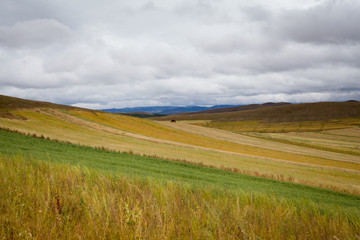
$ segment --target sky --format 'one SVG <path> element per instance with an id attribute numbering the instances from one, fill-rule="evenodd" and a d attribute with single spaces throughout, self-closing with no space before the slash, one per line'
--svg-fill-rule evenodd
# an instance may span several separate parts
<path id="1" fill-rule="evenodd" d="M 213 0 L 133 0 L 129 1 L 113 0 L 0 0 L 0 94 L 95 109 L 147 106 L 163 106 L 208 105 L 229 104 L 238 105 L 269 102 L 303 102 L 360 100 L 360 0 Z"/>

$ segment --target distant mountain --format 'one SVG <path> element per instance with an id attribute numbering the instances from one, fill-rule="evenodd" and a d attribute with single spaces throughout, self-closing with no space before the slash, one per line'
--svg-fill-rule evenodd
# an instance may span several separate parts
<path id="1" fill-rule="evenodd" d="M 261 108 L 271 107 L 287 105 L 291 104 L 292 103 L 284 102 L 280 102 L 276 103 L 270 102 L 266 102 L 268 103 L 261 104 L 257 104 L 243 105 L 239 106 L 227 107 L 212 109 L 207 110 L 194 113 L 220 113 L 231 112 L 249 110 Z"/>
<path id="2" fill-rule="evenodd" d="M 168 116 L 165 114 L 152 113 L 142 112 L 131 112 L 129 113 L 121 113 L 124 115 L 136 117 L 141 118 L 148 118 L 161 117 Z"/>
<path id="3" fill-rule="evenodd" d="M 331 119 L 354 118 L 360 117 L 360 102 L 352 100 L 353 101 L 341 102 L 327 102 L 305 103 L 294 104 L 284 103 L 267 103 L 259 105 L 257 104 L 253 104 L 244 106 L 229 108 L 218 109 L 209 111 L 203 111 L 191 113 L 181 114 L 164 117 L 153 118 L 159 120 L 168 120 L 172 119 L 179 120 L 203 120 L 226 121 L 244 121 L 261 120 L 267 122 L 290 122 L 313 121 L 322 121 Z"/>
<path id="4" fill-rule="evenodd" d="M 237 105 L 216 105 L 211 107 L 197 106 L 182 106 L 184 107 L 176 106 L 161 106 L 143 107 L 123 108 L 115 109 L 117 108 L 108 109 L 104 109 L 101 111 L 104 111 L 112 113 L 135 113 L 139 112 L 143 113 L 162 114 L 166 115 L 173 114 L 185 113 L 202 111 L 221 108 L 227 108 L 234 107 Z"/>

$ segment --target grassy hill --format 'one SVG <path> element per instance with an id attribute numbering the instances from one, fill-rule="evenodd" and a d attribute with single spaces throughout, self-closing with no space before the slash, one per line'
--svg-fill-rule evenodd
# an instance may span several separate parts
<path id="1" fill-rule="evenodd" d="M 334 237 L 341 239 L 357 239 L 360 228 L 360 128 L 350 124 L 346 128 L 338 122 L 332 122 L 342 129 L 313 132 L 264 133 L 259 131 L 235 133 L 231 131 L 202 126 L 217 122 L 191 121 L 180 121 L 176 123 L 143 119 L 98 111 L 2 96 L 0 100 L 0 177 L 0 195 L 5 196 L 0 202 L 0 235 L 9 238 L 99 238 L 199 239 L 310 239 L 328 239 Z M 274 107 L 267 107 L 259 110 L 266 110 Z"/>
<path id="2" fill-rule="evenodd" d="M 237 108 L 225 108 L 210 112 L 209 111 L 187 114 L 165 116 L 167 117 L 153 118 L 160 121 L 167 121 L 171 119 L 180 120 L 190 120 L 194 124 L 240 133 L 257 132 L 300 132 L 319 131 L 335 129 L 342 129 L 360 125 L 360 103 L 356 101 L 348 101 L 346 102 L 325 102 L 297 104 L 290 104 L 282 103 L 276 104 L 250 105 Z"/>
<path id="3" fill-rule="evenodd" d="M 12 110 L 23 109 L 47 108 L 66 109 L 78 109 L 75 107 L 73 107 L 65 105 L 58 104 L 47 102 L 35 101 L 31 100 L 27 100 L 19 98 L 1 95 L 0 96 L 0 108 L 3 112 Z"/>
<path id="4" fill-rule="evenodd" d="M 0 127 L 19 131 L 25 133 L 40 135 L 50 139 L 65 141 L 75 144 L 104 148 L 124 152 L 130 152 L 140 155 L 155 156 L 173 160 L 179 160 L 241 172 L 246 174 L 296 182 L 359 194 L 360 190 L 360 180 L 358 172 L 360 168 L 360 153 L 358 138 L 343 138 L 340 133 L 330 135 L 324 133 L 319 142 L 315 137 L 308 138 L 287 136 L 261 135 L 250 136 L 235 134 L 215 129 L 183 123 L 172 124 L 168 122 L 154 121 L 98 111 L 70 107 L 62 105 L 25 100 L 2 96 L 1 112 L 17 117 L 0 117 Z M 322 142 L 328 138 L 325 149 Z M 356 134 L 357 129 L 351 131 Z M 307 145 L 302 144 L 305 140 Z"/>
<path id="5" fill-rule="evenodd" d="M 320 102 L 316 103 L 285 104 L 251 105 L 233 108 L 217 109 L 214 111 L 208 111 L 193 113 L 178 115 L 173 115 L 160 118 L 156 118 L 159 120 L 168 120 L 172 119 L 181 120 L 206 120 L 229 121 L 244 121 L 259 120 L 267 122 L 289 122 L 312 121 L 319 121 L 333 119 L 360 117 L 360 102 Z"/>
<path id="6" fill-rule="evenodd" d="M 351 211 L 360 211 L 360 196 L 355 196 L 303 185 L 250 176 L 208 167 L 193 165 L 188 163 L 171 161 L 164 159 L 116 152 L 76 145 L 67 143 L 52 141 L 42 138 L 35 138 L 31 136 L 25 136 L 17 133 L 13 133 L 0 130 L 0 143 L 2 147 L 0 154 L 5 154 L 11 157 L 19 154 L 26 158 L 42 159 L 60 163 L 68 163 L 72 165 L 81 165 L 86 167 L 113 173 L 139 177 L 151 177 L 161 182 L 165 180 L 175 180 L 189 184 L 195 187 L 207 188 L 224 189 L 257 193 L 293 200 L 310 200 L 317 203 L 325 209 L 343 205 L 349 208 L 355 208 Z"/>
<path id="7" fill-rule="evenodd" d="M 11 158 L 0 155 L 0 193 L 2 197 L 0 204 L 0 235 L 6 239 L 73 239 L 77 238 L 94 239 L 279 239 L 355 239 L 359 237 L 359 213 L 354 208 L 350 211 L 340 205 L 325 211 L 309 200 L 294 201 L 277 199 L 270 195 L 252 194 L 241 192 L 233 193 L 225 190 L 206 188 L 192 188 L 182 182 L 169 182 L 162 184 L 151 179 L 131 178 L 127 176 L 111 175 L 83 166 L 74 166 L 31 160 L 18 157 Z M 338 198 L 338 194 L 331 194 L 327 197 Z"/>

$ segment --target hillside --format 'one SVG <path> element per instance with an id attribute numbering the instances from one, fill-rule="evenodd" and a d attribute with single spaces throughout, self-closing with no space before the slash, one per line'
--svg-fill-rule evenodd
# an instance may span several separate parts
<path id="1" fill-rule="evenodd" d="M 96 168 L 57 163 L 18 157 L 5 157 L 0 154 L 0 193 L 2 197 L 0 207 L 0 235 L 7 239 L 74 239 L 78 238 L 91 239 L 275 239 L 357 239 L 359 231 L 359 214 L 358 205 L 359 197 L 318 189 L 297 187 L 288 185 L 288 190 L 299 193 L 306 192 L 311 196 L 327 201 L 330 205 L 324 209 L 321 203 L 315 203 L 303 197 L 286 199 L 276 198 L 269 194 L 259 194 L 240 191 L 236 193 L 204 186 L 200 187 L 190 187 L 182 181 L 169 181 L 162 183 L 150 178 L 141 179 L 122 175 L 109 175 Z M 97 153 L 108 157 L 105 151 Z M 353 202 L 354 206 L 349 208 L 347 204 Z M 330 201 L 337 198 L 339 204 Z M 184 165 L 184 172 L 190 172 Z M 239 183 L 242 179 L 233 179 Z M 269 182 L 268 186 L 277 186 Z M 255 183 L 250 181 L 249 187 Z"/>
<path id="2" fill-rule="evenodd" d="M 360 117 L 360 102 L 320 102 L 318 103 L 285 104 L 284 105 L 276 106 L 271 105 L 269 106 L 248 105 L 249 110 L 245 107 L 227 109 L 212 111 L 199 112 L 190 114 L 174 115 L 155 119 L 159 120 L 167 120 L 171 119 L 182 120 L 205 120 L 228 121 L 244 121 L 259 120 L 267 122 L 288 122 L 311 121 L 320 121 L 334 119 Z"/>
<path id="3" fill-rule="evenodd" d="M 292 104 L 290 103 L 283 102 L 277 103 L 267 102 L 269 103 L 259 104 L 254 104 L 246 105 L 231 107 L 226 107 L 213 109 L 207 110 L 191 113 L 185 113 L 188 114 L 199 114 L 216 113 L 220 113 L 233 112 L 249 110 L 258 109 L 262 108 L 280 106 Z"/>
<path id="4" fill-rule="evenodd" d="M 0 106 L 0 194 L 3 198 L 0 204 L 0 235 L 8 239 L 20 238 L 49 239 L 97 238 L 112 239 L 311 239 L 357 239 L 360 227 L 360 128 L 355 125 L 341 126 L 341 129 L 312 132 L 264 133 L 257 130 L 251 133 L 239 133 L 201 125 L 202 121 L 156 121 L 79 108 L 2 96 Z M 334 121 L 334 126 L 339 128 L 339 122 Z M 211 122 L 223 124 L 232 122 Z"/>
<path id="5" fill-rule="evenodd" d="M 2 96 L 0 124 L 0 128 L 15 130 L 25 133 L 34 134 L 55 140 L 60 140 L 93 147 L 97 147 L 143 155 L 155 156 L 172 160 L 182 160 L 193 163 L 233 170 L 251 175 L 261 176 L 269 178 L 289 180 L 315 186 L 321 186 L 346 192 L 356 193 L 360 192 L 358 172 L 360 168 L 360 157 L 359 141 L 357 137 L 343 137 L 343 132 L 327 134 L 322 134 L 319 142 L 317 136 L 306 138 L 307 146 L 303 145 L 304 138 L 295 138 L 290 135 L 262 135 L 250 136 L 231 133 L 216 129 L 179 122 L 173 125 L 169 122 L 141 119 L 122 115 L 71 107 L 60 105 L 26 100 Z M 357 134 L 360 129 L 353 129 L 350 134 Z M 328 139 L 324 147 L 323 139 Z M 309 179 L 309 174 L 314 177 Z M 353 183 L 349 185 L 349 181 Z"/>
<path id="6" fill-rule="evenodd" d="M 52 103 L 48 102 L 44 102 L 31 100 L 27 100 L 19 98 L 1 95 L 0 96 L 0 109 L 3 113 L 7 110 L 27 109 L 42 108 L 46 108 L 67 109 L 77 109 L 76 107 L 72 107 L 70 106 Z"/>

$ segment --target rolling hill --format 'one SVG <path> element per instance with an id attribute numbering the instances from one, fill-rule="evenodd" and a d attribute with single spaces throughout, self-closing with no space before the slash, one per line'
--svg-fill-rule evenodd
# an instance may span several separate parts
<path id="1" fill-rule="evenodd" d="M 316 103 L 289 104 L 285 103 L 272 104 L 274 103 L 259 105 L 250 105 L 238 107 L 212 110 L 187 114 L 173 115 L 160 118 L 155 118 L 159 120 L 167 120 L 171 119 L 182 120 L 206 120 L 229 121 L 244 121 L 259 120 L 267 122 L 289 122 L 312 121 L 321 121 L 325 120 L 347 118 L 360 117 L 360 102 L 320 102 Z"/>
<path id="2" fill-rule="evenodd" d="M 168 159 L 179 160 L 221 168 L 232 169 L 248 174 L 278 179 L 291 179 L 296 182 L 300 182 L 316 186 L 325 186 L 332 189 L 338 189 L 355 193 L 360 192 L 360 180 L 357 175 L 360 168 L 359 151 L 357 139 L 344 139 L 340 136 L 334 141 L 330 139 L 325 146 L 314 137 L 306 140 L 308 145 L 303 144 L 305 138 L 298 135 L 296 139 L 290 135 L 256 135 L 252 136 L 236 134 L 226 131 L 179 122 L 173 125 L 169 122 L 148 120 L 121 115 L 43 102 L 31 101 L 1 95 L 0 111 L 2 114 L 0 118 L 0 128 L 15 130 L 25 133 L 40 135 L 49 138 L 94 147 L 104 147 L 112 150 L 130 152 L 141 155 L 156 156 Z M 338 172 L 336 179 L 330 176 L 328 172 Z M 309 168 L 314 178 L 309 181 Z M 353 186 L 348 184 L 349 178 L 354 180 Z M 330 137 L 324 133 L 322 139 L 327 139 Z M 355 134 L 358 129 L 352 130 Z M 258 109 L 265 110 L 270 108 Z"/>
<path id="3" fill-rule="evenodd" d="M 353 118 L 346 126 L 336 121 L 331 124 L 339 129 L 313 132 L 302 132 L 266 133 L 256 130 L 250 133 L 239 132 L 229 129 L 218 129 L 229 123 L 216 118 L 194 121 L 185 120 L 176 122 L 150 120 L 44 102 L 39 102 L 4 96 L 0 96 L 0 193 L 3 197 L 0 203 L 0 235 L 10 238 L 79 238 L 102 238 L 207 239 L 235 239 L 239 238 L 260 239 L 328 239 L 332 237 L 349 239 L 358 237 L 360 208 L 360 129 Z M 227 114 L 275 109 L 277 115 L 284 111 L 276 108 L 292 107 L 294 105 L 270 106 L 266 105 L 256 109 L 231 112 L 204 113 L 208 115 Z M 356 116 L 356 110 L 347 112 L 348 116 Z"/>

